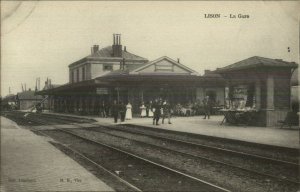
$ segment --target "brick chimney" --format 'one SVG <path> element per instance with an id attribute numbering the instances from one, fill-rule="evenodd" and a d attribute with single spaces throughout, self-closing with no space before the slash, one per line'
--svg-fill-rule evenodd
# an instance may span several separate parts
<path id="1" fill-rule="evenodd" d="M 113 53 L 112 54 L 113 57 L 122 57 L 122 51 L 121 38 L 121 34 L 113 34 L 113 42 L 112 49 Z"/>
<path id="2" fill-rule="evenodd" d="M 93 47 L 91 47 L 91 54 L 92 54 L 96 53 L 99 49 L 99 45 L 93 45 Z"/>

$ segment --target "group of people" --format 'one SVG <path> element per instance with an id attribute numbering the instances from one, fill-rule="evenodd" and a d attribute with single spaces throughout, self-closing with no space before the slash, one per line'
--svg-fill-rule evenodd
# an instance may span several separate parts
<path id="1" fill-rule="evenodd" d="M 125 117 L 127 110 L 127 106 L 129 105 L 132 106 L 131 105 L 129 102 L 128 104 L 126 107 L 122 101 L 119 105 L 116 100 L 114 100 L 113 105 L 111 107 L 111 113 L 114 118 L 114 122 L 117 123 L 119 114 L 120 114 L 120 118 L 121 122 L 124 122 L 125 121 Z M 128 113 L 127 115 L 128 117 L 131 116 L 130 119 L 132 118 L 132 113 L 130 114 Z M 130 106 L 130 111 L 131 113 L 131 108 Z"/>
<path id="2" fill-rule="evenodd" d="M 146 106 L 142 101 L 142 103 L 140 107 L 141 112 L 139 117 L 149 117 L 153 118 L 153 123 L 154 125 L 158 125 L 159 119 L 162 118 L 162 124 L 164 124 L 165 119 L 168 119 L 168 123 L 171 124 L 171 107 L 168 101 L 167 100 L 163 101 L 160 99 L 156 99 L 155 102 L 150 101 Z M 130 102 L 126 105 L 122 102 L 118 104 L 116 100 L 115 99 L 113 103 L 110 107 L 110 110 L 111 114 L 114 118 L 114 122 L 116 123 L 118 122 L 118 118 L 120 115 L 120 119 L 122 123 L 126 120 L 131 120 L 132 118 L 132 106 Z M 107 117 L 108 114 L 104 111 L 106 110 L 101 110 L 101 113 L 102 117 Z"/>
<path id="3" fill-rule="evenodd" d="M 162 119 L 162 124 L 164 124 L 165 119 L 168 119 L 168 124 L 171 124 L 171 117 L 174 112 L 170 104 L 167 100 L 157 99 L 156 98 L 154 102 L 150 101 L 145 105 L 143 101 L 141 104 L 140 109 L 140 117 L 145 118 L 143 117 L 148 117 L 153 118 L 153 125 L 159 125 L 159 120 Z M 115 99 L 113 103 L 110 107 L 110 110 L 111 114 L 114 118 L 114 122 L 117 123 L 119 115 L 122 123 L 126 120 L 131 120 L 132 118 L 132 106 L 130 102 L 126 105 L 122 102 L 118 104 L 116 100 Z M 202 119 L 210 118 L 212 103 L 208 95 L 202 100 L 203 106 L 202 104 L 204 111 L 204 118 Z M 102 116 L 103 117 L 107 117 L 108 113 L 104 104 L 103 102 L 102 110 L 100 111 Z"/>
<path id="4" fill-rule="evenodd" d="M 159 101 L 157 98 L 149 110 L 151 110 L 152 113 L 153 111 L 153 125 L 159 125 L 158 123 L 160 118 L 162 118 L 162 124 L 164 124 L 164 121 L 167 117 L 168 121 L 168 124 L 171 124 L 171 120 L 172 110 L 169 102 L 166 100 L 162 102 L 161 98 Z"/>
<path id="5" fill-rule="evenodd" d="M 171 124 L 171 118 L 172 110 L 169 102 L 166 100 L 163 101 L 162 99 L 155 99 L 155 101 L 154 102 L 150 101 L 146 106 L 142 101 L 142 104 L 140 108 L 141 110 L 141 117 L 153 117 L 153 125 L 159 125 L 158 123 L 160 118 L 162 118 L 162 124 L 164 124 L 164 121 L 167 117 L 168 121 L 168 124 Z"/>

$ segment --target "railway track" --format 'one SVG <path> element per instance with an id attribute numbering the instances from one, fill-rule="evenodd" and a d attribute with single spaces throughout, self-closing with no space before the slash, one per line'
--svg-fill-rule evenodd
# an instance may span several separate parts
<path id="1" fill-rule="evenodd" d="M 142 141 L 134 138 L 141 136 L 149 137 L 154 138 L 161 143 L 166 141 L 183 145 L 186 145 L 186 148 L 181 151 L 185 151 L 189 148 L 195 149 L 193 153 L 188 153 L 182 152 L 182 153 L 200 158 L 212 160 L 212 161 L 223 164 L 228 166 L 237 167 L 243 170 L 270 177 L 281 180 L 285 180 L 299 184 L 299 173 L 298 175 L 299 166 L 297 163 L 285 161 L 267 157 L 260 156 L 252 154 L 215 147 L 196 143 L 166 137 L 144 132 L 143 131 L 131 130 L 126 126 L 122 126 L 121 128 L 111 126 L 107 127 L 101 126 L 102 129 L 93 128 L 93 130 L 122 138 L 127 139 L 129 138 L 138 142 Z M 244 159 L 238 165 L 232 164 L 237 162 L 233 160 L 237 158 Z M 193 154 L 208 154 L 214 154 L 215 158 L 209 158 L 209 156 L 197 155 Z M 257 167 L 254 171 L 252 166 L 256 165 L 263 165 L 268 167 Z M 226 156 L 230 156 L 230 159 L 227 158 L 227 162 L 223 162 L 216 160 L 219 159 L 226 160 Z M 242 163 L 250 164 L 250 167 L 244 168 Z M 128 133 L 132 135 L 124 137 L 122 133 Z M 270 172 L 267 168 L 272 169 L 276 171 L 275 173 Z M 293 173 L 291 177 L 293 179 L 288 179 L 292 172 Z M 174 148 L 178 151 L 178 145 Z M 119 133 L 114 131 L 112 130 L 119 131 Z M 245 163 L 245 158 L 247 160 Z M 167 148 L 171 150 L 173 149 Z M 104 132 L 103 127 L 105 130 Z M 161 147 L 166 148 L 167 147 Z"/>
<path id="2" fill-rule="evenodd" d="M 80 135 L 75 133 L 68 130 L 53 130 L 46 133 L 52 137 L 57 138 L 52 134 L 59 133 L 59 136 L 64 136 L 59 142 L 65 142 L 69 140 L 67 137 L 62 135 L 62 132 L 73 136 L 71 141 L 73 147 L 75 141 L 77 143 L 81 146 L 79 150 L 83 151 L 87 148 L 91 148 L 93 146 L 86 143 L 91 143 L 98 146 L 93 148 L 93 151 L 97 151 L 97 153 L 105 153 L 105 155 L 108 160 L 104 161 L 105 166 L 109 167 L 117 165 L 118 169 L 117 174 L 121 174 L 124 179 L 127 180 L 135 186 L 143 191 L 229 191 L 223 188 L 207 182 L 158 163 L 129 152 L 106 144 Z M 98 159 L 97 155 L 89 155 L 88 153 L 90 159 Z M 82 145 L 88 145 L 84 149 Z"/>
<path id="3" fill-rule="evenodd" d="M 175 153 L 180 153 L 183 155 L 189 156 L 202 159 L 234 168 L 238 168 L 242 171 L 246 171 L 251 173 L 254 175 L 258 175 L 263 176 L 267 178 L 267 180 L 272 179 L 278 180 L 282 182 L 287 182 L 295 186 L 299 186 L 298 175 L 299 166 L 296 163 L 285 161 L 254 155 L 244 153 L 230 150 L 203 145 L 186 141 L 175 139 L 165 137 L 147 133 L 143 131 L 131 130 L 127 126 L 117 127 L 105 127 L 101 126 L 101 128 L 88 128 L 89 132 L 94 132 L 90 134 L 94 134 L 96 132 L 108 135 L 122 139 L 129 139 L 136 142 L 140 144 L 149 145 L 174 152 Z M 245 159 L 246 158 L 249 163 L 249 159 L 259 164 L 263 163 L 267 165 L 270 164 L 275 167 L 278 166 L 278 174 L 268 173 L 268 170 L 255 170 L 247 169 L 241 166 L 236 166 L 236 165 L 208 158 L 202 155 L 198 155 L 194 153 L 186 152 L 186 150 L 179 150 L 175 147 L 172 148 L 168 147 L 174 143 L 178 146 L 185 145 L 185 149 L 192 148 L 194 152 L 199 150 L 204 152 L 208 150 L 214 151 L 211 153 L 224 153 L 225 156 L 240 156 L 239 158 Z M 75 133 L 80 129 L 75 129 L 73 130 L 69 130 L 66 132 L 80 137 L 81 132 Z M 60 121 L 61 123 L 65 123 L 70 122 L 71 119 L 61 119 L 56 117 L 52 120 Z M 295 173 L 295 178 L 289 178 L 286 174 L 291 171 Z M 145 138 L 150 138 L 155 140 L 157 142 L 144 142 L 143 139 Z M 280 168 L 287 173 L 282 174 Z M 162 146 L 161 143 L 168 143 Z M 223 159 L 219 157 L 216 159 Z M 84 131 L 87 132 L 86 128 Z M 65 130 L 59 130 L 62 131 L 67 131 Z"/>
<path id="4" fill-rule="evenodd" d="M 184 141 L 204 146 L 213 147 L 217 148 L 222 150 L 222 149 L 236 152 L 240 152 L 245 154 L 249 154 L 252 156 L 256 156 L 266 158 L 298 164 L 299 158 L 299 153 L 298 149 L 286 148 L 288 147 L 273 146 L 264 144 L 252 143 L 244 141 L 235 140 L 224 138 L 220 138 L 211 136 L 201 135 L 190 133 L 181 132 L 168 130 L 158 129 L 136 125 L 126 124 L 128 125 L 117 125 L 122 128 L 126 128 L 137 132 L 141 132 L 147 134 L 152 134 L 175 140 Z"/>
<path id="5" fill-rule="evenodd" d="M 298 164 L 291 162 L 279 160 L 261 156 L 220 148 L 190 142 L 181 140 L 173 139 L 138 131 L 134 131 L 126 129 L 126 127 L 119 128 L 117 127 L 109 127 L 101 126 L 101 129 L 97 128 L 90 128 L 89 130 L 100 132 L 114 136 L 126 139 L 131 139 L 140 142 L 149 144 L 149 142 L 157 146 L 161 146 L 163 148 L 183 153 L 183 154 L 190 155 L 195 157 L 213 161 L 219 163 L 251 172 L 255 174 L 263 175 L 269 177 L 281 180 L 286 180 L 290 182 L 299 184 L 299 175 L 298 171 L 300 167 Z M 154 140 L 147 142 L 144 140 L 150 137 L 154 139 Z M 254 167 L 255 165 L 259 165 L 258 167 Z M 174 144 L 176 146 L 169 146 Z M 248 165 L 247 169 L 244 167 Z M 222 161 L 218 160 L 222 158 Z M 287 179 L 290 177 L 292 179 Z"/>
<path id="6" fill-rule="evenodd" d="M 69 146 L 75 143 L 78 143 L 77 147 L 86 145 L 89 146 L 84 149 L 94 147 L 94 151 L 103 151 L 110 154 L 110 157 L 117 157 L 115 158 L 109 158 L 110 160 L 109 164 L 124 164 L 121 170 L 126 170 L 132 174 L 128 175 L 123 175 L 124 179 L 120 178 L 125 181 L 126 179 L 130 180 L 130 183 L 126 181 L 127 185 L 136 191 L 144 190 L 147 191 L 213 191 L 230 191 L 223 188 L 187 174 L 150 160 L 129 152 L 111 146 L 74 133 L 68 130 L 58 128 L 57 130 L 37 131 L 41 134 L 49 136 L 56 139 L 62 137 L 58 140 L 64 144 L 63 146 L 68 146 L 68 150 L 79 155 L 83 158 L 95 164 L 99 167 L 104 167 L 95 162 L 96 157 L 90 154 L 83 154 L 85 150 L 81 148 L 81 152 Z M 41 124 L 46 124 L 40 119 L 35 119 L 29 116 L 25 121 L 27 120 Z M 132 178 L 132 175 L 139 175 L 143 176 L 147 175 L 147 182 L 142 184 L 136 181 L 145 181 L 145 178 Z M 129 171 L 126 168 L 130 162 L 131 167 L 138 168 Z M 116 176 L 121 172 L 122 173 L 126 171 L 121 171 L 116 175 L 109 170 L 110 173 Z M 67 136 L 62 134 L 67 134 L 72 136 L 72 140 Z M 113 163 L 112 159 L 117 159 L 117 162 Z M 110 149 L 110 153 L 106 151 Z M 137 187 L 134 185 L 142 185 Z M 96 149 L 94 145 L 97 145 Z"/>

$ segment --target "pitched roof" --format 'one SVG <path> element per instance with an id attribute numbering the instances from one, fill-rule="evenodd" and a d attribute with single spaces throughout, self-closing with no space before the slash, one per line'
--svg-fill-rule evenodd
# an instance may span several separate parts
<path id="1" fill-rule="evenodd" d="M 113 57 L 112 54 L 113 54 L 112 47 L 113 46 L 109 46 L 105 47 L 92 54 L 91 54 L 87 57 L 95 57 L 106 58 Z M 122 50 L 122 58 L 124 58 L 130 60 L 145 60 L 149 61 L 147 59 L 136 55 L 131 53 L 127 51 Z"/>
<path id="2" fill-rule="evenodd" d="M 254 56 L 249 58 L 235 63 L 219 69 L 216 71 L 221 72 L 233 71 L 237 70 L 246 69 L 257 67 L 282 67 L 297 68 L 298 66 L 299 65 L 294 62 L 287 62 L 280 59 L 273 59 L 256 56 Z"/>
<path id="3" fill-rule="evenodd" d="M 75 65 L 89 59 L 116 59 L 120 60 L 124 58 L 127 60 L 133 60 L 145 62 L 148 62 L 148 59 L 138 56 L 127 51 L 122 50 L 122 57 L 113 57 L 113 53 L 112 46 L 108 46 L 98 50 L 98 51 L 83 58 L 70 64 L 69 66 Z"/>
<path id="4" fill-rule="evenodd" d="M 132 75 L 138 73 L 138 71 L 139 71 L 153 64 L 165 59 L 175 64 L 179 67 L 184 69 L 190 72 L 190 73 L 197 74 L 197 72 L 175 61 L 169 58 L 169 57 L 164 56 L 157 59 L 147 63 L 139 65 L 127 65 L 127 67 L 125 70 L 119 69 L 120 70 L 115 70 L 101 76 L 102 77 L 106 77 L 124 75 Z M 154 76 L 161 75 L 186 75 L 188 74 L 172 73 L 161 73 L 151 72 L 153 73 L 143 74 L 144 75 L 150 75 Z"/>
<path id="5" fill-rule="evenodd" d="M 26 91 L 17 93 L 17 98 L 20 100 L 33 100 L 37 99 L 39 100 L 43 99 L 43 97 L 39 95 L 35 95 L 35 91 L 33 91 L 29 90 L 31 91 Z"/>
<path id="6" fill-rule="evenodd" d="M 191 72 L 189 73 L 193 73 L 197 74 L 197 72 L 191 69 L 180 63 L 179 63 L 172 59 L 166 56 L 163 56 L 159 58 L 150 62 L 149 62 L 146 64 L 135 69 L 136 70 L 130 71 L 133 73 L 141 71 L 143 69 L 147 68 L 147 67 L 156 63 L 163 60 L 167 60 L 168 61 L 185 70 Z"/>

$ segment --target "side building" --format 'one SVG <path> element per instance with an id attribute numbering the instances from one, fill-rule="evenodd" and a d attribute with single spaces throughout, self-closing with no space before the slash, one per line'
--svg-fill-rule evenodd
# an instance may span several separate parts
<path id="1" fill-rule="evenodd" d="M 227 66 L 216 71 L 224 77 L 226 84 L 225 92 L 228 108 L 240 112 L 245 109 L 254 109 L 256 112 L 251 115 L 251 124 L 261 126 L 273 126 L 277 124 L 279 120 L 284 120 L 288 113 L 292 108 L 291 94 L 292 84 L 291 78 L 294 71 L 298 68 L 298 64 L 294 62 L 287 62 L 280 59 L 273 59 L 256 56 L 254 56 Z"/>

